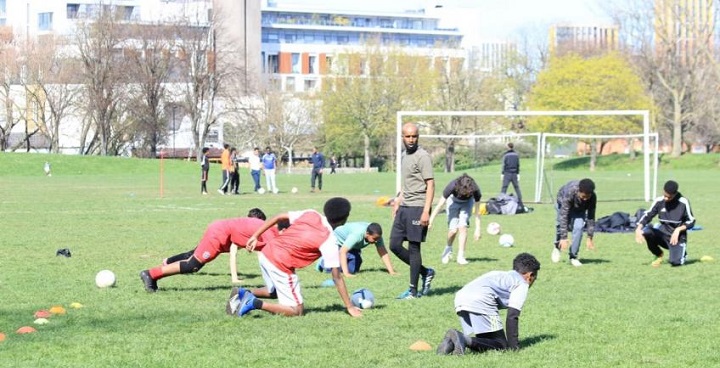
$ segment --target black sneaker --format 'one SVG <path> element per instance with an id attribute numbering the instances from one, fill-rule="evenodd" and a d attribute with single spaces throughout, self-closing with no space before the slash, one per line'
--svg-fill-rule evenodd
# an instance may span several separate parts
<path id="1" fill-rule="evenodd" d="M 448 330 L 445 336 L 439 345 L 436 351 L 437 356 L 438 355 L 448 355 L 454 352 L 454 344 L 452 340 L 451 336 L 454 330 L 452 329 L 449 330 Z"/>
<path id="2" fill-rule="evenodd" d="M 427 274 L 422 277 L 423 285 L 421 293 L 425 297 L 429 292 L 431 288 L 431 284 L 435 276 L 435 270 L 431 268 L 427 268 Z"/>
<path id="3" fill-rule="evenodd" d="M 148 292 L 154 293 L 158 290 L 157 283 L 155 280 L 153 280 L 148 271 L 149 270 L 144 270 L 140 272 L 140 276 L 144 284 L 145 290 Z"/>
<path id="4" fill-rule="evenodd" d="M 447 333 L 453 345 L 452 355 L 464 355 L 466 346 L 465 336 L 459 331 L 454 329 L 450 329 Z"/>

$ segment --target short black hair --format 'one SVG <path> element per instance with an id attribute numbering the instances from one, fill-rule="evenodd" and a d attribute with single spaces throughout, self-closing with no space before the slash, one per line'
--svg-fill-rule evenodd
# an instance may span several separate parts
<path id="1" fill-rule="evenodd" d="M 677 194 L 679 188 L 679 184 L 675 181 L 671 180 L 668 180 L 664 185 L 664 192 L 670 195 L 674 195 Z"/>
<path id="2" fill-rule="evenodd" d="M 540 264 L 538 260 L 532 255 L 528 253 L 520 253 L 514 258 L 513 263 L 513 270 L 521 274 L 529 272 L 536 275 L 540 268 Z"/>
<path id="3" fill-rule="evenodd" d="M 344 224 L 349 216 L 351 209 L 351 205 L 349 201 L 345 198 L 341 197 L 335 197 L 328 199 L 324 205 L 323 211 L 325 216 L 330 224 L 334 228 Z"/>
<path id="4" fill-rule="evenodd" d="M 588 178 L 586 178 L 579 181 L 579 191 L 583 193 L 589 194 L 593 194 L 595 189 L 595 185 L 593 181 Z"/>
<path id="5" fill-rule="evenodd" d="M 264 221 L 266 220 L 266 216 L 262 210 L 258 208 L 254 208 L 250 209 L 247 215 L 247 217 L 260 219 Z"/>
<path id="6" fill-rule="evenodd" d="M 202 153 L 207 153 L 209 150 L 209 148 L 207 147 L 203 147 L 202 149 Z"/>
<path id="7" fill-rule="evenodd" d="M 512 142 L 508 142 L 507 145 L 507 146 L 509 149 L 513 149 L 514 148 L 514 144 Z"/>
<path id="8" fill-rule="evenodd" d="M 366 232 L 372 235 L 377 235 L 382 236 L 382 227 L 377 223 L 370 223 L 367 228 Z"/>

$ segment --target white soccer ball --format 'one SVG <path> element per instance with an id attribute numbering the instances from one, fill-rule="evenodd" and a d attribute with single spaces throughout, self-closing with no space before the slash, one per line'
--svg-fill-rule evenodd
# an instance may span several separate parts
<path id="1" fill-rule="evenodd" d="M 265 189 L 263 188 L 259 188 L 257 191 L 258 194 L 263 194 L 265 193 Z"/>
<path id="2" fill-rule="evenodd" d="M 500 236 L 499 240 L 499 244 L 504 247 L 512 247 L 514 243 L 514 237 L 510 234 L 504 234 Z"/>
<path id="3" fill-rule="evenodd" d="M 101 270 L 96 274 L 95 281 L 97 287 L 102 288 L 113 287 L 116 283 L 116 276 L 112 271 L 108 270 Z"/>
<path id="4" fill-rule="evenodd" d="M 274 188 L 273 191 L 274 194 L 278 194 L 279 190 L 276 188 Z"/>
<path id="5" fill-rule="evenodd" d="M 486 230 L 488 234 L 493 235 L 498 235 L 501 231 L 501 227 L 499 223 L 495 222 L 490 222 L 487 226 Z"/>
<path id="6" fill-rule="evenodd" d="M 299 192 L 298 191 L 297 187 L 294 187 L 291 189 L 291 193 L 295 194 L 295 193 Z"/>

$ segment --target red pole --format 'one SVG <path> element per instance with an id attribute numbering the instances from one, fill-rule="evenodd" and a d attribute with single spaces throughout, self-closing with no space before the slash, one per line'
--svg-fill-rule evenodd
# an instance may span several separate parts
<path id="1" fill-rule="evenodd" d="M 160 176 L 159 181 L 160 189 L 159 187 L 160 193 L 160 198 L 163 198 L 164 188 L 163 182 L 164 178 L 164 152 L 165 151 L 161 150 L 160 155 Z"/>

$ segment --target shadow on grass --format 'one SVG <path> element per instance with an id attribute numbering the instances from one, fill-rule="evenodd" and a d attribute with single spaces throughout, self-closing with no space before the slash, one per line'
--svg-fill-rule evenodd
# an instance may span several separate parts
<path id="1" fill-rule="evenodd" d="M 220 286 L 216 286 L 196 287 L 159 287 L 158 292 L 169 291 L 207 291 L 226 290 L 230 291 L 232 286 L 225 285 Z"/>
<path id="2" fill-rule="evenodd" d="M 536 335 L 523 339 L 522 338 L 521 345 L 523 348 L 527 348 L 531 346 L 545 341 L 548 340 L 556 339 L 558 335 L 550 334 L 538 334 L 540 335 Z"/>
<path id="3" fill-rule="evenodd" d="M 496 262 L 499 260 L 495 258 L 483 257 L 469 257 L 465 259 L 473 262 Z"/>
<path id="4" fill-rule="evenodd" d="M 438 288 L 432 287 L 428 295 L 423 296 L 422 298 L 433 297 L 450 294 L 453 295 L 459 290 L 461 289 L 462 285 L 458 285 L 460 286 L 452 287 L 446 287 Z"/>
<path id="5" fill-rule="evenodd" d="M 610 263 L 611 261 L 605 259 L 597 258 L 593 259 L 591 258 L 580 258 L 581 262 L 584 264 L 599 264 Z"/>

